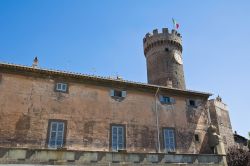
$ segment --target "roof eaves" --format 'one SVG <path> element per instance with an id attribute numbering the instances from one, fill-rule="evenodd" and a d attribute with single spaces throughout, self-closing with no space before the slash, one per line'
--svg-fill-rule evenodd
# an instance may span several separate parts
<path id="1" fill-rule="evenodd" d="M 66 71 L 50 69 L 42 68 L 38 67 L 34 67 L 23 65 L 14 64 L 10 63 L 0 62 L 0 67 L 2 66 L 8 68 L 23 69 L 28 71 L 37 72 L 48 73 L 53 74 L 57 74 L 65 76 L 69 76 L 81 78 L 82 77 L 88 78 L 94 80 L 101 80 L 118 82 L 122 83 L 131 84 L 144 87 L 159 88 L 167 90 L 171 90 L 181 92 L 191 93 L 195 94 L 209 96 L 213 95 L 210 93 L 203 92 L 191 90 L 185 90 L 163 86 L 158 85 L 148 84 L 140 82 L 131 81 L 127 80 L 116 79 L 109 77 L 100 76 L 84 74 L 80 73 Z"/>

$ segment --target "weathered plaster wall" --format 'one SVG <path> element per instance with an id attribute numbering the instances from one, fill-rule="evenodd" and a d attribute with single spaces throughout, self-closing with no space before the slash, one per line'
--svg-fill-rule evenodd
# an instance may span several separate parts
<path id="1" fill-rule="evenodd" d="M 156 152 L 157 148 L 157 137 L 154 93 L 127 87 L 117 87 L 116 84 L 107 86 L 85 83 L 78 83 L 73 80 L 65 78 L 53 78 L 49 76 L 45 77 L 27 75 L 5 73 L 1 73 L 0 90 L 0 146 L 22 147 L 35 148 L 46 148 L 47 131 L 49 119 L 59 119 L 67 121 L 66 143 L 65 148 L 74 150 L 105 151 L 110 151 L 110 124 L 123 124 L 126 128 L 126 149 L 130 152 Z M 172 105 L 162 105 L 157 99 L 157 104 L 159 115 L 160 138 L 161 142 L 161 149 L 163 152 L 162 137 L 162 129 L 165 127 L 171 127 L 175 128 L 176 134 L 176 139 L 177 153 L 210 153 L 207 143 L 206 131 L 208 122 L 206 106 L 207 99 L 197 96 L 193 96 L 190 92 L 190 96 L 186 95 L 164 92 L 164 94 L 175 98 L 176 103 Z M 125 99 L 121 101 L 116 101 L 108 95 L 111 88 L 119 88 L 127 90 L 127 95 Z M 63 81 L 69 84 L 69 93 L 54 92 L 55 81 Z M 188 98 L 199 100 L 197 109 L 188 107 L 186 102 Z M 198 134 L 200 138 L 199 142 L 194 142 L 194 133 Z"/>

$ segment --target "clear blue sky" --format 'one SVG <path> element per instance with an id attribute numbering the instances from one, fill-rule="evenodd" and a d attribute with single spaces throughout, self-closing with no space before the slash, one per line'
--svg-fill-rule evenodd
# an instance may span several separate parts
<path id="1" fill-rule="evenodd" d="M 249 108 L 250 82 L 250 12 L 250 1 L 216 0 L 203 1 L 197 0 L 184 1 L 180 0 L 129 0 L 124 1 L 118 0 L 66 0 L 0 0 L 0 61 L 18 64 L 31 65 L 34 57 L 38 56 L 41 67 L 107 76 L 121 75 L 124 79 L 142 82 L 147 82 L 145 59 L 143 53 L 142 39 L 147 32 L 151 32 L 155 28 L 172 27 L 172 16 L 180 23 L 180 32 L 183 37 L 183 53 L 186 82 L 188 89 L 205 91 L 220 95 L 225 103 L 229 106 L 233 130 L 237 130 L 239 134 L 247 137 L 247 133 L 250 129 L 250 112 Z"/>

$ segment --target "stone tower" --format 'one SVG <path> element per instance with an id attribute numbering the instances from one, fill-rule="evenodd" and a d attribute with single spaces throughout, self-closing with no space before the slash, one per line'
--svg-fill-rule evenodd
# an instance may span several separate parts
<path id="1" fill-rule="evenodd" d="M 143 40 L 144 52 L 146 58 L 147 66 L 147 71 L 148 83 L 151 84 L 166 86 L 170 86 L 174 88 L 185 89 L 185 83 L 183 67 L 182 54 L 182 41 L 181 36 L 175 29 L 169 32 L 167 28 L 163 28 L 161 34 L 157 29 L 153 30 L 153 34 L 149 33 L 146 34 Z"/>

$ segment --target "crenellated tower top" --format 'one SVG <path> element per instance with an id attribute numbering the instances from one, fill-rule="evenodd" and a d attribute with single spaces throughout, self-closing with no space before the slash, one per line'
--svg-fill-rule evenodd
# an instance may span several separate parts
<path id="1" fill-rule="evenodd" d="M 149 50 L 155 46 L 162 45 L 169 43 L 169 44 L 175 46 L 181 53 L 182 51 L 182 38 L 180 34 L 175 30 L 169 31 L 168 28 L 162 28 L 162 32 L 159 32 L 158 29 L 154 29 L 153 32 L 154 33 L 147 33 L 143 39 L 144 51 L 145 56 Z"/>

